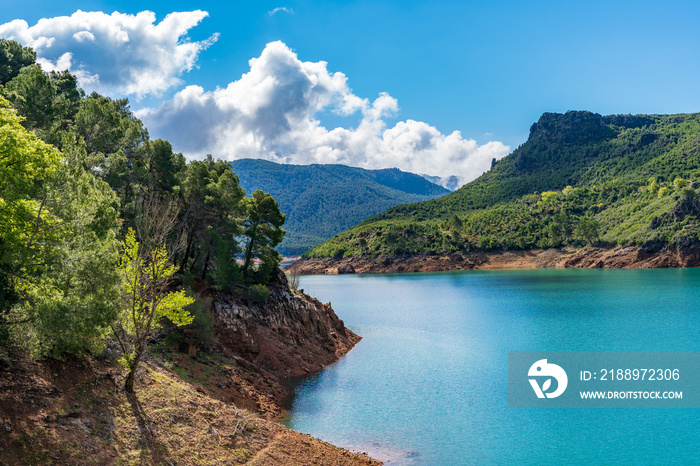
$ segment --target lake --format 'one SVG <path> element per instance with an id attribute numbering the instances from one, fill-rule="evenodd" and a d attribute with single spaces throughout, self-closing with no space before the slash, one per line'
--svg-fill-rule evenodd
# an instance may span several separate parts
<path id="1" fill-rule="evenodd" d="M 341 446 L 363 451 L 396 465 L 516 464 L 700 464 L 700 410 L 680 409 L 516 409 L 507 407 L 507 351 L 700 351 L 700 269 L 615 270 L 597 269 L 542 269 L 505 271 L 473 271 L 418 274 L 303 276 L 299 287 L 324 302 L 330 301 L 336 312 L 363 340 L 347 355 L 331 367 L 298 383 L 287 426 Z"/>

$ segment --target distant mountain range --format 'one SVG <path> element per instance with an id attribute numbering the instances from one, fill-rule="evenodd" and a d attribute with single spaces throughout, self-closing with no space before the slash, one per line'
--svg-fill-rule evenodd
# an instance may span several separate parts
<path id="1" fill-rule="evenodd" d="M 421 176 L 396 169 L 368 170 L 335 164 L 321 165 L 298 165 L 282 164 L 256 159 L 242 159 L 231 162 L 243 188 L 249 194 L 258 189 L 270 193 L 279 203 L 281 211 L 287 216 L 284 227 L 287 232 L 283 241 L 276 249 L 286 256 L 300 254 L 371 216 L 385 211 L 390 207 L 433 199 L 448 194 L 450 191 L 425 179 Z"/>

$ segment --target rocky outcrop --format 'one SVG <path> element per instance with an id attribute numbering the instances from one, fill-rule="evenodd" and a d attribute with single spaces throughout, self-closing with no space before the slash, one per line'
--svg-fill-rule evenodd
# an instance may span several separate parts
<path id="1" fill-rule="evenodd" d="M 238 295 L 219 293 L 213 296 L 213 315 L 215 320 L 220 343 L 242 359 L 281 378 L 302 376 L 322 369 L 345 355 L 361 338 L 345 327 L 343 321 L 337 317 L 330 304 L 324 304 L 301 292 L 292 291 L 289 287 L 284 273 L 278 271 L 269 286 L 270 296 L 263 302 L 257 302 Z"/>
<path id="2" fill-rule="evenodd" d="M 425 272 L 459 270 L 525 268 L 555 267 L 557 263 L 565 253 L 560 250 L 539 250 L 520 251 L 478 252 L 459 254 L 455 253 L 446 255 L 390 255 L 368 256 L 351 256 L 340 259 L 326 258 L 300 259 L 286 269 L 291 272 L 298 274 L 336 274 L 343 270 L 352 270 L 356 273 L 384 273 Z"/>
<path id="3" fill-rule="evenodd" d="M 287 270 L 296 274 L 337 274 L 341 268 L 350 267 L 357 273 L 385 273 L 424 272 L 481 269 L 508 269 L 569 267 L 574 268 L 655 268 L 696 267 L 700 266 L 700 241 L 690 239 L 671 244 L 660 242 L 648 242 L 640 246 L 619 246 L 611 248 L 596 247 L 553 249 L 539 249 L 520 251 L 494 251 L 444 255 L 407 255 L 353 256 L 340 259 L 328 258 L 303 259 L 292 264 Z"/>
<path id="4" fill-rule="evenodd" d="M 619 247 L 610 249 L 594 248 L 585 248 L 573 254 L 561 262 L 561 266 L 566 267 L 589 268 L 665 268 L 696 267 L 700 266 L 700 243 L 696 241 L 683 241 L 671 244 L 659 242 L 646 242 L 642 246 L 626 247 Z"/>

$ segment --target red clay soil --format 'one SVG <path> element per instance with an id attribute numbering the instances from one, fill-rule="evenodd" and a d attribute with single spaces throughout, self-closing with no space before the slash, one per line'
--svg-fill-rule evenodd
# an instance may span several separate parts
<path id="1" fill-rule="evenodd" d="M 204 361 L 185 355 L 162 359 L 151 355 L 137 375 L 135 395 L 128 395 L 122 390 L 123 372 L 117 364 L 108 360 L 85 359 L 35 361 L 21 354 L 0 355 L 0 465 L 109 465 L 113 464 L 216 465 L 381 465 L 363 454 L 349 452 L 255 415 L 229 401 L 251 398 L 254 406 L 256 397 L 265 396 L 249 384 L 250 375 L 238 368 L 235 360 L 219 355 L 209 356 L 213 361 Z M 224 367 L 229 367 L 229 373 L 216 373 Z"/>

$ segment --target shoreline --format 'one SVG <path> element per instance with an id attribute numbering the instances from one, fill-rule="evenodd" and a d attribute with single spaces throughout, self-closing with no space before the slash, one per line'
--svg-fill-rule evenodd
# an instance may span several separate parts
<path id="1" fill-rule="evenodd" d="M 428 272 L 470 270 L 492 270 L 550 268 L 660 268 L 700 267 L 700 243 L 677 244 L 647 243 L 640 246 L 617 246 L 609 248 L 595 246 L 521 250 L 517 251 L 500 251 L 457 253 L 445 255 L 403 255 L 353 256 L 340 259 L 330 258 L 303 258 L 287 267 L 286 271 L 299 275 L 322 274 L 370 274 Z"/>

